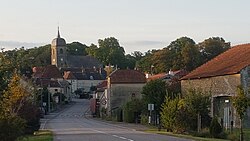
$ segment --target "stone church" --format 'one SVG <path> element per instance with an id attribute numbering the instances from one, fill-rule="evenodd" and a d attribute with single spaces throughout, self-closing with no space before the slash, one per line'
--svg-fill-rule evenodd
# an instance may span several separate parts
<path id="1" fill-rule="evenodd" d="M 85 92 L 91 92 L 91 87 L 95 86 L 102 82 L 106 77 L 106 72 L 104 71 L 102 63 L 100 62 L 95 58 L 91 56 L 87 56 L 71 55 L 67 52 L 67 48 L 65 39 L 60 36 L 59 28 L 58 27 L 58 32 L 56 38 L 52 40 L 51 47 L 51 65 L 55 66 L 59 69 L 63 76 L 65 80 L 66 80 L 70 83 L 72 88 L 71 89 L 72 92 L 76 91 L 77 89 L 81 89 Z"/>
<path id="2" fill-rule="evenodd" d="M 67 51 L 66 42 L 64 38 L 61 38 L 59 30 L 59 27 L 58 29 L 58 34 L 56 38 L 54 39 L 53 40 L 51 44 L 51 64 L 54 65 L 61 70 L 62 69 L 66 69 L 66 68 L 70 69 L 75 68 L 83 68 L 87 69 L 94 68 L 103 68 L 103 66 L 98 60 L 91 56 L 81 56 L 71 55 L 67 53 Z"/>

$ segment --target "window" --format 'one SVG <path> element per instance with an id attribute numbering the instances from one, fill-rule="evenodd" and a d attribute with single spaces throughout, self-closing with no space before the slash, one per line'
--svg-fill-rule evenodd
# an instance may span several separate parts
<path id="1" fill-rule="evenodd" d="M 63 49 L 60 49 L 60 54 L 63 54 Z"/>

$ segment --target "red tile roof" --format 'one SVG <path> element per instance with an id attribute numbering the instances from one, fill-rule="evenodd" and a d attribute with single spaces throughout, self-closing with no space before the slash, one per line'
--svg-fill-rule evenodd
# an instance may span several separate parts
<path id="1" fill-rule="evenodd" d="M 225 52 L 219 55 L 213 59 L 202 65 L 187 75 L 182 78 L 182 80 L 191 79 L 207 78 L 208 77 L 220 76 L 234 74 L 238 73 L 244 68 L 250 65 L 250 44 L 241 44 L 243 45 L 238 45 L 233 47 Z"/>
<path id="2" fill-rule="evenodd" d="M 64 79 L 76 79 L 76 78 L 71 71 L 65 71 L 64 74 L 63 78 L 64 76 Z"/>
<path id="3" fill-rule="evenodd" d="M 105 80 L 103 81 L 97 85 L 97 88 L 106 88 L 107 86 L 107 80 Z"/>
<path id="4" fill-rule="evenodd" d="M 136 70 L 117 70 L 113 72 L 109 75 L 111 83 L 133 83 L 131 84 L 136 83 L 146 83 L 146 78 L 144 74 Z"/>
<path id="5" fill-rule="evenodd" d="M 44 78 L 49 79 L 53 78 L 55 79 L 59 78 L 63 78 L 63 77 L 60 72 L 58 68 L 54 65 L 47 65 L 49 66 L 41 67 L 37 67 L 33 68 L 33 73 L 34 71 L 33 77 L 38 78 Z"/>
<path id="6" fill-rule="evenodd" d="M 159 74 L 153 75 L 148 78 L 148 81 L 154 80 L 161 79 L 165 78 L 168 74 L 169 73 L 161 73 Z"/>

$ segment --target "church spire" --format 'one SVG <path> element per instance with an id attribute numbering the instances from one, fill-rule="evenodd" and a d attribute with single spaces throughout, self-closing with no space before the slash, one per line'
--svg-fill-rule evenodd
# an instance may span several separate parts
<path id="1" fill-rule="evenodd" d="M 60 38 L 59 25 L 58 28 L 58 33 L 57 38 Z"/>

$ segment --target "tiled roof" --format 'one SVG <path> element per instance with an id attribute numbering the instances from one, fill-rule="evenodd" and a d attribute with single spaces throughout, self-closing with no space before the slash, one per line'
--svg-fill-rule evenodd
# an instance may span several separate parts
<path id="1" fill-rule="evenodd" d="M 64 72 L 64 77 L 63 75 L 64 79 L 76 79 L 76 78 L 73 74 L 72 72 L 68 71 L 66 72 Z"/>
<path id="2" fill-rule="evenodd" d="M 107 86 L 107 80 L 105 80 L 103 81 L 95 87 L 99 88 L 106 88 Z"/>
<path id="3" fill-rule="evenodd" d="M 33 68 L 33 73 L 34 71 L 33 77 L 38 78 L 44 78 L 48 79 L 55 78 L 53 79 L 63 78 L 63 77 L 60 72 L 58 68 L 54 65 L 49 65 L 45 67 L 39 67 Z"/>
<path id="4" fill-rule="evenodd" d="M 146 83 L 146 78 L 144 74 L 136 70 L 117 70 L 113 72 L 109 75 L 111 83 Z"/>
<path id="5" fill-rule="evenodd" d="M 36 79 L 35 83 L 37 83 L 35 84 L 41 87 L 62 87 L 59 83 L 59 82 L 55 80 L 43 79 Z"/>
<path id="6" fill-rule="evenodd" d="M 91 56 L 76 56 L 71 55 L 67 56 L 67 61 L 68 67 L 73 68 L 82 68 L 80 67 L 87 68 L 92 68 L 94 67 L 98 68 L 102 67 L 102 64 L 95 58 Z"/>
<path id="7" fill-rule="evenodd" d="M 168 73 L 162 73 L 154 75 L 153 75 L 148 78 L 149 81 L 152 80 L 162 79 L 166 77 Z"/>
<path id="8" fill-rule="evenodd" d="M 189 79 L 195 79 L 211 77 L 216 76 L 220 76 L 234 74 L 238 73 L 244 68 L 250 65 L 250 44 L 241 44 L 243 45 L 239 45 L 235 46 L 223 53 L 211 60 L 199 67 L 187 75 L 182 78 L 182 80 Z"/>

